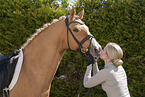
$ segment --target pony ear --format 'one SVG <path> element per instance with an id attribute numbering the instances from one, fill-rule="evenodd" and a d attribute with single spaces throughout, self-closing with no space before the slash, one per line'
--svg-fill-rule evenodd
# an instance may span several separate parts
<path id="1" fill-rule="evenodd" d="M 83 10 L 76 15 L 79 16 L 78 19 L 82 19 L 84 14 L 84 7 Z"/>
<path id="2" fill-rule="evenodd" d="M 75 18 L 76 11 L 75 8 L 72 8 L 70 12 L 69 22 L 73 21 Z"/>

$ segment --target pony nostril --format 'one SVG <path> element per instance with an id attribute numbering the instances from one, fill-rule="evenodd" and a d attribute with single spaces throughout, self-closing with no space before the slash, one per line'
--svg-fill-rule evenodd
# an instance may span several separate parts
<path id="1" fill-rule="evenodd" d="M 97 54 L 99 51 L 95 48 L 94 49 L 94 50 Z"/>
<path id="2" fill-rule="evenodd" d="M 94 48 L 94 51 L 97 52 L 97 50 L 98 49 Z"/>
<path id="3" fill-rule="evenodd" d="M 98 48 L 94 48 L 95 53 L 99 54 L 101 52 L 101 48 L 97 49 Z"/>

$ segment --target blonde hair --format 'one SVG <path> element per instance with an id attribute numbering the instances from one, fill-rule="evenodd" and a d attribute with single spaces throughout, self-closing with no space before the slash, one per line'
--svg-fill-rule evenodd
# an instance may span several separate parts
<path id="1" fill-rule="evenodd" d="M 123 64 L 123 61 L 121 59 L 123 56 L 123 52 L 120 46 L 115 43 L 108 43 L 106 46 L 106 52 L 109 56 L 111 60 L 112 63 L 117 67 Z"/>

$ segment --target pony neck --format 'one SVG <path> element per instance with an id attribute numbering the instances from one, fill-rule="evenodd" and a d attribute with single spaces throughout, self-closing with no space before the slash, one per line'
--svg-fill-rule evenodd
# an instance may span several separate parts
<path id="1" fill-rule="evenodd" d="M 24 97 L 30 97 L 30 95 L 26 95 L 25 92 L 28 90 L 28 92 L 31 91 L 32 95 L 31 97 L 39 97 L 42 93 L 50 88 L 50 85 L 58 67 L 63 55 L 65 51 L 63 44 L 64 40 L 66 36 L 63 36 L 66 29 L 64 29 L 65 23 L 63 20 L 52 25 L 44 30 L 36 37 L 31 42 L 27 47 L 23 49 L 24 55 L 24 59 L 23 66 L 18 83 L 18 84 L 15 89 L 13 90 L 17 89 L 17 92 L 19 87 L 22 92 L 24 89 L 25 93 L 21 93 L 21 95 L 25 95 Z M 19 84 L 20 84 L 24 84 L 23 89 Z M 12 92 L 12 95 L 16 93 Z M 32 88 L 30 88 L 28 89 L 28 86 Z"/>

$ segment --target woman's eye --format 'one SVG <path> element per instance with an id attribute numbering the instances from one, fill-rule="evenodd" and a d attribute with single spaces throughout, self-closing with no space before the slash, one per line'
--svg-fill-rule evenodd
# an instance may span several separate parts
<path id="1" fill-rule="evenodd" d="M 76 28 L 74 28 L 73 30 L 74 32 L 78 32 L 80 31 Z"/>

